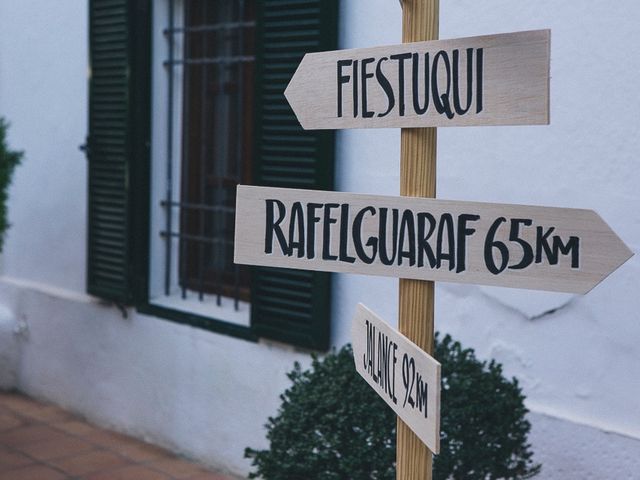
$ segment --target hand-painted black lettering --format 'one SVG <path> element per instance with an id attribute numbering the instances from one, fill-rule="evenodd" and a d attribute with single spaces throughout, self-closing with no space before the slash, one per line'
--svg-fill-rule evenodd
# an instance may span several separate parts
<path id="1" fill-rule="evenodd" d="M 361 59 L 361 84 L 362 82 L 361 91 L 362 99 L 361 103 L 362 107 L 362 114 L 363 118 L 370 118 L 374 116 L 374 112 L 367 109 L 367 81 L 369 78 L 373 78 L 374 74 L 373 72 L 367 72 L 367 66 L 375 61 L 375 58 L 371 57 Z"/>
<path id="2" fill-rule="evenodd" d="M 366 333 L 365 331 L 366 341 L 366 352 L 363 356 L 363 369 L 366 371 L 368 367 L 368 360 L 370 357 L 370 339 L 369 335 L 370 325 L 369 321 L 365 319 L 365 327 Z"/>
<path id="3" fill-rule="evenodd" d="M 450 119 L 454 118 L 454 113 L 452 109 L 450 104 L 448 95 L 442 94 L 440 98 L 440 104 L 444 112 L 448 119 Z"/>
<path id="4" fill-rule="evenodd" d="M 511 221 L 509 240 L 519 244 L 522 249 L 523 253 L 521 261 L 515 265 L 511 265 L 507 268 L 516 270 L 519 269 L 523 269 L 529 266 L 534 260 L 534 254 L 532 246 L 520 236 L 520 225 L 528 226 L 532 225 L 532 219 L 525 219 L 513 218 Z"/>
<path id="5" fill-rule="evenodd" d="M 309 202 L 311 203 L 307 203 L 307 258 L 311 259 L 315 258 L 315 228 L 316 224 L 320 222 L 321 218 L 315 214 L 317 210 L 323 207 L 323 204 Z"/>
<path id="6" fill-rule="evenodd" d="M 433 62 L 431 73 L 431 81 L 432 95 L 434 106 L 439 114 L 445 113 L 448 118 L 453 118 L 454 114 L 451 108 L 449 99 L 451 88 L 451 67 L 448 55 L 446 51 L 440 50 L 435 56 Z M 446 88 L 445 93 L 441 93 L 438 80 L 439 68 L 438 68 L 440 60 L 442 60 L 445 69 L 446 77 Z"/>
<path id="7" fill-rule="evenodd" d="M 422 378 L 421 374 L 417 372 L 416 387 L 416 402 L 418 410 L 424 413 L 424 418 L 428 418 L 428 413 L 427 409 L 428 403 L 428 385 Z"/>
<path id="8" fill-rule="evenodd" d="M 437 263 L 433 250 L 428 241 L 431 236 L 434 232 L 436 227 L 436 221 L 432 214 L 423 212 L 417 214 L 418 231 L 417 236 L 418 245 L 417 249 L 418 261 L 418 267 L 424 267 L 424 255 L 426 254 L 428 263 L 431 268 L 435 268 Z M 428 229 L 424 228 L 426 227 L 425 222 L 429 224 Z"/>
<path id="9" fill-rule="evenodd" d="M 571 268 L 579 268 L 580 262 L 579 256 L 580 246 L 580 241 L 579 237 L 571 236 L 565 245 L 562 240 L 558 235 L 553 235 L 552 242 L 550 246 L 548 239 L 551 234 L 555 229 L 555 227 L 551 227 L 545 232 L 542 226 L 537 228 L 536 263 L 543 263 L 542 252 L 546 255 L 549 265 L 557 265 L 559 261 L 559 254 L 567 255 L 571 253 Z"/>
<path id="10" fill-rule="evenodd" d="M 371 356 L 369 362 L 369 373 L 374 382 L 378 383 L 378 377 L 376 377 L 376 326 L 371 324 L 371 329 L 369 333 L 369 340 L 371 343 Z"/>
<path id="11" fill-rule="evenodd" d="M 476 52 L 476 113 L 480 113 L 483 109 L 483 48 L 479 48 Z"/>
<path id="12" fill-rule="evenodd" d="M 381 331 L 378 331 L 377 344 L 376 356 L 377 360 L 377 378 L 376 380 L 379 385 L 382 385 L 382 374 L 383 370 L 382 363 L 382 356 L 383 338 L 384 336 Z"/>
<path id="13" fill-rule="evenodd" d="M 403 359 L 403 378 L 405 385 L 406 392 L 403 407 L 408 403 L 415 409 L 415 401 L 413 395 L 413 390 L 415 383 L 416 370 L 414 357 L 409 357 L 405 352 Z"/>
<path id="14" fill-rule="evenodd" d="M 349 204 L 341 204 L 340 229 L 339 256 L 340 262 L 354 263 L 356 259 L 348 255 L 347 246 L 348 248 L 349 224 Z"/>
<path id="15" fill-rule="evenodd" d="M 280 226 L 286 215 L 286 208 L 283 202 L 275 199 L 266 199 L 265 202 L 266 216 L 265 229 L 265 253 L 270 255 L 273 251 L 273 240 L 274 234 L 280 246 L 282 253 L 287 256 L 291 256 L 291 250 L 288 244 L 285 236 Z M 278 210 L 278 218 L 274 220 L 274 206 L 277 206 Z"/>
<path id="16" fill-rule="evenodd" d="M 488 270 L 495 275 L 496 275 L 504 271 L 508 264 L 509 258 L 509 252 L 507 246 L 502 242 L 495 239 L 496 233 L 502 223 L 506 222 L 506 218 L 500 217 L 496 219 L 488 230 L 484 245 L 484 256 L 485 264 Z M 500 266 L 496 266 L 496 264 L 493 255 L 493 249 L 497 249 L 501 257 Z"/>
<path id="17" fill-rule="evenodd" d="M 405 407 L 409 398 L 410 392 L 409 388 L 411 379 L 410 374 L 409 362 L 407 354 L 403 354 L 402 365 L 403 382 L 405 393 L 403 404 L 403 408 Z"/>
<path id="18" fill-rule="evenodd" d="M 414 388 L 416 375 L 415 361 L 413 357 L 410 358 L 411 378 L 411 383 L 409 399 L 408 400 L 410 404 L 414 409 L 415 407 L 415 401 L 412 394 Z"/>
<path id="19" fill-rule="evenodd" d="M 417 53 L 413 53 L 412 58 L 413 67 L 412 72 L 412 90 L 413 106 L 416 114 L 421 115 L 425 114 L 428 110 L 430 93 L 429 92 L 429 53 L 424 53 L 424 67 L 423 65 L 424 73 L 423 82 L 420 83 L 419 74 L 419 65 L 420 55 Z M 423 84 L 422 96 L 420 90 L 420 84 Z M 420 97 L 423 96 L 423 101 L 421 106 Z"/>
<path id="20" fill-rule="evenodd" d="M 356 118 L 358 117 L 358 72 L 358 60 L 354 60 L 353 63 L 353 94 L 352 92 L 353 98 L 353 117 Z"/>
<path id="21" fill-rule="evenodd" d="M 390 340 L 385 343 L 385 391 L 391 400 L 393 400 L 393 394 L 394 386 L 392 382 L 392 367 L 391 363 L 393 358 L 393 353 L 392 353 L 394 342 Z"/>
<path id="22" fill-rule="evenodd" d="M 554 236 L 553 241 L 553 247 L 556 257 L 558 256 L 558 252 L 564 255 L 571 253 L 571 267 L 575 269 L 579 268 L 580 264 L 579 254 L 580 252 L 580 238 L 575 236 L 570 236 L 569 240 L 565 246 L 559 236 Z"/>
<path id="23" fill-rule="evenodd" d="M 413 212 L 409 209 L 405 209 L 402 215 L 402 218 L 400 224 L 398 253 L 398 265 L 402 265 L 402 259 L 406 257 L 409 261 L 409 266 L 413 266 L 416 262 L 416 243 L 415 228 Z M 405 244 L 408 243 L 408 249 L 405 249 Z"/>
<path id="24" fill-rule="evenodd" d="M 542 256 L 543 250 L 546 255 L 549 261 L 549 265 L 553 265 L 557 264 L 557 253 L 553 251 L 549 242 L 549 238 L 555 229 L 555 227 L 551 227 L 544 232 L 544 227 L 538 226 L 536 229 L 536 253 L 535 264 L 542 263 L 543 259 Z"/>
<path id="25" fill-rule="evenodd" d="M 383 341 L 379 342 L 381 353 L 381 361 L 382 369 L 381 367 L 380 385 L 385 392 L 387 391 L 388 377 L 388 358 L 387 354 L 389 343 L 389 339 L 386 335 L 382 334 L 382 340 Z"/>
<path id="26" fill-rule="evenodd" d="M 338 60 L 337 63 L 337 117 L 342 117 L 343 107 L 343 90 L 342 86 L 350 81 L 350 76 L 343 74 L 342 67 L 348 66 L 352 64 L 352 60 Z"/>
<path id="27" fill-rule="evenodd" d="M 449 271 L 453 270 L 455 267 L 455 241 L 453 219 L 452 215 L 448 213 L 444 213 L 441 217 L 438 227 L 436 249 L 436 256 L 437 260 L 436 267 L 441 268 L 443 260 L 449 261 Z M 446 251 L 445 248 L 445 232 L 446 234 Z"/>
<path id="28" fill-rule="evenodd" d="M 387 101 L 388 105 L 386 111 L 382 113 L 378 113 L 378 117 L 383 117 L 387 115 L 391 112 L 395 105 L 395 98 L 393 89 L 390 82 L 385 75 L 382 69 L 382 63 L 389 60 L 388 57 L 383 57 L 378 60 L 376 67 L 376 79 L 383 90 L 387 97 Z"/>
<path id="29" fill-rule="evenodd" d="M 340 207 L 340 205 L 335 203 L 328 203 L 324 204 L 323 227 L 323 241 L 322 256 L 323 260 L 337 260 L 338 256 L 331 254 L 331 225 L 337 223 L 337 219 L 331 216 L 331 210 L 336 209 Z"/>
<path id="30" fill-rule="evenodd" d="M 401 54 L 390 55 L 390 59 L 398 61 L 398 94 L 399 116 L 405 116 L 405 68 L 404 61 L 410 59 L 412 55 L 411 53 L 403 53 Z"/>
<path id="31" fill-rule="evenodd" d="M 466 270 L 466 238 L 474 234 L 476 230 L 472 228 L 467 228 L 467 222 L 479 221 L 480 217 L 479 215 L 465 214 L 458 215 L 457 243 L 458 241 L 457 250 L 457 261 L 456 274 Z"/>
<path id="32" fill-rule="evenodd" d="M 293 250 L 297 248 L 297 257 L 301 258 L 305 256 L 305 236 L 304 213 L 301 202 L 293 202 L 291 209 L 291 215 L 289 227 L 289 244 L 290 254 L 293 254 Z"/>
<path id="33" fill-rule="evenodd" d="M 398 209 L 392 209 L 392 238 L 391 242 L 392 248 L 392 254 L 389 258 L 387 247 L 388 249 L 387 234 L 387 220 L 388 208 L 379 208 L 379 233 L 378 237 L 379 255 L 380 261 L 385 265 L 392 265 L 395 260 L 397 252 L 398 230 L 398 219 L 399 213 Z"/>
<path id="34" fill-rule="evenodd" d="M 365 214 L 369 213 L 373 216 L 377 215 L 374 207 L 369 206 L 360 210 L 355 216 L 352 228 L 352 235 L 354 246 L 358 259 L 367 264 L 373 263 L 377 254 L 378 241 L 376 237 L 370 237 L 365 245 L 371 248 L 371 254 L 368 256 L 363 247 L 362 240 L 362 224 Z"/>
<path id="35" fill-rule="evenodd" d="M 466 48 L 466 107 L 462 107 L 460 101 L 459 55 L 459 49 L 454 49 L 452 53 L 453 71 L 453 92 L 454 106 L 455 110 L 458 115 L 465 115 L 471 106 L 472 101 L 473 65 L 473 48 Z"/>
<path id="36" fill-rule="evenodd" d="M 396 343 L 394 341 L 393 348 L 393 352 L 392 383 L 392 400 L 394 404 L 397 404 L 397 398 L 395 394 L 395 384 L 396 386 L 395 377 L 396 372 L 397 356 L 397 351 L 398 347 Z"/>

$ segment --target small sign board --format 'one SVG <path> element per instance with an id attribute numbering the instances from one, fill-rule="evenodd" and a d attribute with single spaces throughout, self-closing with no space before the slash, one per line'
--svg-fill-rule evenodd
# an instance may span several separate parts
<path id="1" fill-rule="evenodd" d="M 391 197 L 333 192 L 248 186 L 239 185 L 237 193 L 234 261 L 240 264 L 377 275 L 427 280 L 457 282 L 576 293 L 586 293 L 633 255 L 628 248 L 596 213 L 590 210 L 452 201 L 410 197 Z"/>
<path id="2" fill-rule="evenodd" d="M 363 305 L 359 303 L 352 324 L 352 343 L 356 370 L 376 392 L 426 445 L 434 453 L 439 453 L 440 443 L 440 410 L 441 364 Z"/>
<path id="3" fill-rule="evenodd" d="M 382 127 L 443 127 L 448 126 L 549 124 L 550 33 L 548 29 L 447 40 L 408 43 L 390 46 L 311 53 L 305 54 L 284 94 L 304 129 L 336 129 Z"/>

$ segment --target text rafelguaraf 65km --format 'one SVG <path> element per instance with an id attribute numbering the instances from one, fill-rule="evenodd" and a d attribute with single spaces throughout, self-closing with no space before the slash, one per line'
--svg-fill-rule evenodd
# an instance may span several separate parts
<path id="1" fill-rule="evenodd" d="M 388 197 L 302 190 L 239 186 L 237 199 L 235 257 L 237 263 L 328 271 L 359 273 L 431 280 L 506 286 L 578 293 L 586 293 L 631 256 L 631 252 L 595 212 L 588 210 L 450 201 L 404 197 Z"/>

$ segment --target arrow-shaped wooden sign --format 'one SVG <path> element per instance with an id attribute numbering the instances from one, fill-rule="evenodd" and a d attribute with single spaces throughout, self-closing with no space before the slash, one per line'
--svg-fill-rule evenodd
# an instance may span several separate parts
<path id="1" fill-rule="evenodd" d="M 410 127 L 549 124 L 549 82 L 550 30 L 538 30 L 449 40 L 408 43 L 391 46 L 312 53 L 305 55 L 286 90 L 285 95 L 304 129 L 335 129 L 381 127 Z"/>
<path id="2" fill-rule="evenodd" d="M 244 186 L 238 186 L 235 231 L 235 262 L 241 264 L 378 275 L 417 279 L 491 285 L 575 293 L 586 293 L 633 255 L 629 249 L 593 210 L 452 201 L 410 197 L 391 197 L 320 191 Z"/>
<path id="3" fill-rule="evenodd" d="M 352 344 L 356 370 L 394 411 L 435 454 L 439 453 L 440 443 L 440 414 L 441 364 L 363 305 L 359 303 L 352 324 Z"/>

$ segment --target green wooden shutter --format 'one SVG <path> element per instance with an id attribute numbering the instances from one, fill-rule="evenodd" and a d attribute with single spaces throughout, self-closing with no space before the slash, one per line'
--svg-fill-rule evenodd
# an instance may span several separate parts
<path id="1" fill-rule="evenodd" d="M 88 240 L 87 289 L 90 294 L 123 304 L 132 304 L 135 295 L 134 282 L 135 268 L 140 265 L 134 252 L 140 253 L 147 236 L 144 230 L 148 198 L 149 100 L 149 31 L 150 9 L 149 0 L 89 0 L 89 45 L 90 61 L 89 102 L 89 132 L 87 140 L 88 176 Z M 140 229 L 134 230 L 136 213 Z"/>
<path id="2" fill-rule="evenodd" d="M 255 184 L 269 186 L 333 190 L 334 134 L 329 131 L 303 131 L 289 106 L 283 93 L 304 53 L 337 49 L 337 0 L 264 0 L 258 15 L 256 145 Z M 329 273 L 259 267 L 252 270 L 252 326 L 256 334 L 304 347 L 320 350 L 328 350 L 330 339 L 330 277 Z"/>
<path id="3" fill-rule="evenodd" d="M 126 0 L 91 0 L 89 4 L 89 39 L 90 61 L 89 104 L 89 134 L 87 140 L 88 178 L 88 259 L 87 288 L 89 293 L 107 299 L 125 303 L 130 300 L 130 264 L 128 191 L 129 115 L 129 48 L 128 9 Z"/>

